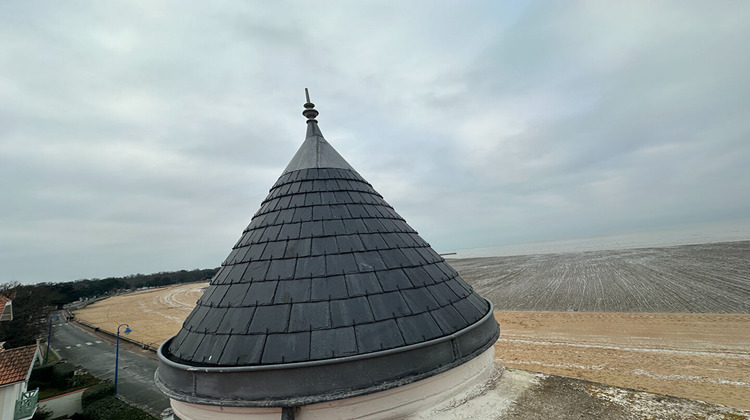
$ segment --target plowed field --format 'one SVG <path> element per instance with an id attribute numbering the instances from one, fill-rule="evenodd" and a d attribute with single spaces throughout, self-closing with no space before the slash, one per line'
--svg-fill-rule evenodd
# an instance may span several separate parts
<path id="1" fill-rule="evenodd" d="M 496 361 L 503 365 L 669 395 L 750 409 L 750 249 L 750 241 L 647 249 L 456 260 L 449 261 L 474 288 L 495 304 L 502 334 L 496 346 Z M 113 332 L 120 323 L 128 323 L 133 330 L 129 337 L 155 347 L 178 331 L 182 322 L 192 309 L 206 283 L 137 292 L 101 301 L 75 313 L 77 318 Z"/>

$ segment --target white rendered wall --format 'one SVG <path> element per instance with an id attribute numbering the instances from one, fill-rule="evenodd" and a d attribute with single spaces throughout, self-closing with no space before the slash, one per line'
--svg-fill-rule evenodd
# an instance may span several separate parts
<path id="1" fill-rule="evenodd" d="M 17 383 L 1 387 L 0 388 L 0 420 L 13 420 L 15 412 L 15 403 L 23 392 L 25 392 L 25 382 L 19 382 Z"/>
<path id="2" fill-rule="evenodd" d="M 421 413 L 432 409 L 457 395 L 469 393 L 473 388 L 482 389 L 486 384 L 494 379 L 497 371 L 494 364 L 494 347 L 490 347 L 483 353 L 470 361 L 438 375 L 397 388 L 357 397 L 304 406 L 299 408 L 295 414 L 295 420 L 325 420 L 348 419 L 368 420 L 383 419 L 406 419 L 417 416 Z M 183 420 L 207 420 L 211 419 L 230 420 L 250 419 L 255 420 L 279 420 L 281 416 L 281 408 L 224 407 L 192 404 L 171 400 L 171 405 L 176 415 Z"/>
<path id="3" fill-rule="evenodd" d="M 55 418 L 65 416 L 71 416 L 76 413 L 82 413 L 82 405 L 81 403 L 82 395 L 85 389 L 77 391 L 46 399 L 38 402 L 38 406 L 52 412 L 52 417 Z"/>

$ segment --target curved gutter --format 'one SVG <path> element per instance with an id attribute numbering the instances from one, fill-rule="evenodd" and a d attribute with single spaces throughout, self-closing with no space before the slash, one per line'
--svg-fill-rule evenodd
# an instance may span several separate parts
<path id="1" fill-rule="evenodd" d="M 160 365 L 155 374 L 155 383 L 169 397 L 179 401 L 199 404 L 254 407 L 288 407 L 304 405 L 367 394 L 400 386 L 444 372 L 477 356 L 495 343 L 499 335 L 499 328 L 493 313 L 494 307 L 490 301 L 488 313 L 473 324 L 452 334 L 416 344 L 365 354 L 320 360 L 280 364 L 245 366 L 196 366 L 178 363 L 168 358 L 168 347 L 174 337 L 164 342 L 158 350 Z"/>

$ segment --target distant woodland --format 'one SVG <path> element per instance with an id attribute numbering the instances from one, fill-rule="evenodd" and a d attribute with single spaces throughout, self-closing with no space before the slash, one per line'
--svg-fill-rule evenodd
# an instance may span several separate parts
<path id="1" fill-rule="evenodd" d="M 11 348 L 35 343 L 36 338 L 46 337 L 49 317 L 54 310 L 61 309 L 63 305 L 81 300 L 113 295 L 128 290 L 210 280 L 219 269 L 208 269 L 182 270 L 174 272 L 163 272 L 151 274 L 136 274 L 123 277 L 113 277 L 102 279 L 87 279 L 58 283 L 41 283 L 30 285 L 15 283 L 0 284 L 0 293 L 13 300 L 13 320 L 0 323 L 0 342 L 5 342 L 5 348 Z"/>

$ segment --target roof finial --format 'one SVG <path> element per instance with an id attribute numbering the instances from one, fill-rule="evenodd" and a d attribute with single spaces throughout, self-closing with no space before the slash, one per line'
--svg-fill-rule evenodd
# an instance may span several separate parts
<path id="1" fill-rule="evenodd" d="M 307 88 L 305 88 L 306 100 L 308 101 L 304 105 L 305 110 L 301 113 L 308 118 L 308 122 L 318 122 L 315 119 L 319 113 L 314 108 L 314 104 L 310 100 L 309 92 Z"/>

